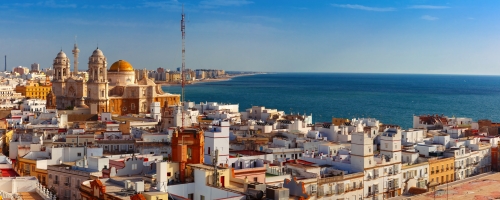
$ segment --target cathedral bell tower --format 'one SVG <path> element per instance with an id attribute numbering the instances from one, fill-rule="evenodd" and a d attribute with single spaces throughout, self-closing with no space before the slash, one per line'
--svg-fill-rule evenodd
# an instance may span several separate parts
<path id="1" fill-rule="evenodd" d="M 64 93 L 66 86 L 66 82 L 65 82 L 70 75 L 70 61 L 66 54 L 61 50 L 57 55 L 53 62 L 53 67 L 54 71 L 52 85 L 52 90 L 57 100 L 56 101 L 61 103 L 57 104 L 56 108 L 59 109 L 64 109 L 65 107 L 64 103 L 62 103 L 63 99 L 66 94 L 64 94 Z"/>
<path id="2" fill-rule="evenodd" d="M 87 83 L 87 103 L 90 107 L 91 114 L 99 114 L 103 112 L 109 112 L 108 84 L 107 73 L 107 63 L 106 58 L 103 54 L 101 50 L 97 48 L 89 58 L 88 66 L 89 74 L 89 79 Z"/>
<path id="3" fill-rule="evenodd" d="M 54 73 L 54 77 L 53 79 L 54 81 L 63 82 L 70 76 L 70 61 L 69 59 L 63 51 L 61 50 L 57 55 L 53 62 Z"/>

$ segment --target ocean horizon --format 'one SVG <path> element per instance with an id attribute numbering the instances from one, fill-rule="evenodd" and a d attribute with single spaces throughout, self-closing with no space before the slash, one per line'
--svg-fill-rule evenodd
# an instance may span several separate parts
<path id="1" fill-rule="evenodd" d="M 230 80 L 217 82 L 205 82 L 185 86 L 185 100 L 197 103 L 204 102 L 237 103 L 242 111 L 255 105 L 281 110 L 288 114 L 313 114 L 313 122 L 331 122 L 332 117 L 343 118 L 375 118 L 386 124 L 392 124 L 399 125 L 404 128 L 411 128 L 413 115 L 442 114 L 451 117 L 468 117 L 474 120 L 483 119 L 489 119 L 493 121 L 500 121 L 500 114 L 497 107 L 500 99 L 500 76 L 490 75 L 417 74 L 358 73 L 326 73 L 314 72 L 300 73 L 296 72 L 278 73 L 268 72 L 270 73 L 236 77 Z M 181 87 L 178 85 L 162 86 L 165 92 L 181 94 Z"/>

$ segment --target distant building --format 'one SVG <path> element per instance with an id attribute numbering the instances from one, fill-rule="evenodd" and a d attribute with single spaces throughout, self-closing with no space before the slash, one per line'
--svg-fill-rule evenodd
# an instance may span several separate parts
<path id="1" fill-rule="evenodd" d="M 19 67 L 15 67 L 13 70 L 13 72 L 18 74 L 21 75 L 28 74 L 30 70 L 28 68 L 21 66 L 17 66 Z"/>
<path id="2" fill-rule="evenodd" d="M 45 100 L 47 96 L 50 92 L 52 88 L 51 82 L 48 78 L 44 81 L 46 82 L 41 82 L 37 83 L 32 81 L 27 81 L 29 82 L 25 85 L 21 86 L 16 86 L 15 91 L 28 98 L 34 98 L 41 99 Z"/>
<path id="3" fill-rule="evenodd" d="M 33 63 L 35 64 L 31 64 L 31 73 L 36 72 L 40 72 L 40 65 L 37 63 Z"/>

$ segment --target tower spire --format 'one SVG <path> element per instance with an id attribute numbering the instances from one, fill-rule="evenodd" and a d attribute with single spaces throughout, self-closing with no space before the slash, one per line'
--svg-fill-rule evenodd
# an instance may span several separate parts
<path id="1" fill-rule="evenodd" d="M 76 77 L 78 74 L 78 55 L 80 51 L 77 46 L 77 39 L 76 41 L 77 36 L 75 34 L 75 39 L 74 50 L 73 48 L 72 52 L 74 56 L 74 70 L 72 74 Z"/>

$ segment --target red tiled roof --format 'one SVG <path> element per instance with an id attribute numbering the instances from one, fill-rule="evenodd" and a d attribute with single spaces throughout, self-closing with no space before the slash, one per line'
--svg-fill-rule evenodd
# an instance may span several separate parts
<path id="1" fill-rule="evenodd" d="M 309 162 L 304 160 L 298 159 L 296 160 L 287 160 L 286 163 L 296 163 L 306 165 L 313 165 L 316 163 Z"/>
<path id="2" fill-rule="evenodd" d="M 237 153 L 243 155 L 251 156 L 252 155 L 263 155 L 267 154 L 259 151 L 245 150 L 239 150 L 237 151 L 230 151 L 230 153 Z"/>
<path id="3" fill-rule="evenodd" d="M 0 169 L 1 173 L 1 176 L 4 177 L 15 177 L 20 176 L 12 169 Z"/>
<path id="4" fill-rule="evenodd" d="M 121 169 L 125 167 L 125 163 L 122 161 L 118 161 L 110 160 L 109 163 L 110 167 L 108 168 L 115 167 L 117 169 Z"/>

